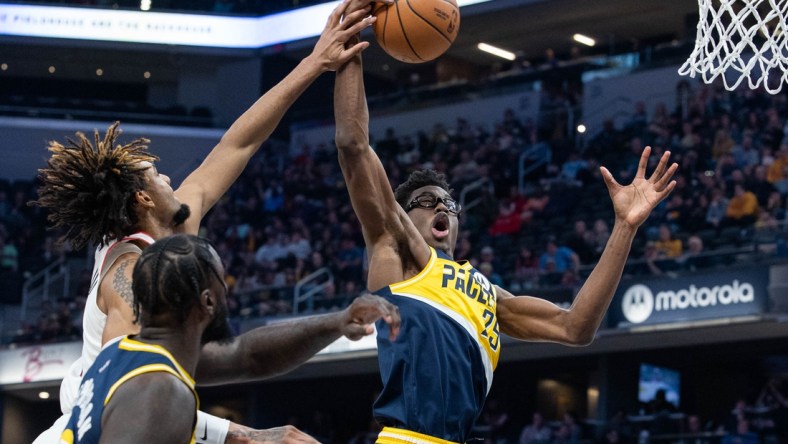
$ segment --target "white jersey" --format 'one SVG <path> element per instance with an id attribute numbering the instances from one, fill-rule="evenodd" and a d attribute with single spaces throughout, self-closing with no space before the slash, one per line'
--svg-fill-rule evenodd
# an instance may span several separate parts
<path id="1" fill-rule="evenodd" d="M 97 247 L 95 257 L 90 289 L 84 310 L 82 327 L 83 331 L 82 339 L 83 343 L 81 355 L 71 366 L 60 387 L 60 401 L 61 411 L 66 415 L 70 413 L 74 405 L 83 373 L 92 365 L 101 350 L 103 331 L 106 324 L 107 316 L 99 307 L 97 303 L 97 297 L 101 278 L 112 265 L 118 257 L 113 250 L 119 245 L 131 241 L 141 241 L 150 245 L 155 241 L 149 234 L 138 232 L 118 240 L 111 241 L 108 245 Z"/>

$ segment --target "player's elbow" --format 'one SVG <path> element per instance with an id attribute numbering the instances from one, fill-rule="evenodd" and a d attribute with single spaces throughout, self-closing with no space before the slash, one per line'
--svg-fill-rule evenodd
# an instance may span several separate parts
<path id="1" fill-rule="evenodd" d="M 355 136 L 351 132 L 343 131 L 337 131 L 335 141 L 338 150 L 342 155 L 349 156 L 359 155 L 365 152 L 368 148 L 368 143 L 363 138 Z"/>
<path id="2" fill-rule="evenodd" d="M 563 339 L 566 345 L 581 347 L 590 345 L 595 338 L 596 333 L 596 329 L 580 325 L 573 325 L 566 329 L 566 337 Z"/>

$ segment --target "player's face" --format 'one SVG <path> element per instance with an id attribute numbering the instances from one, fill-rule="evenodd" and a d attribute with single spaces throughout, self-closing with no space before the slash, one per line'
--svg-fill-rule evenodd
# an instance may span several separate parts
<path id="1" fill-rule="evenodd" d="M 149 165 L 145 170 L 145 176 L 147 184 L 147 190 L 156 205 L 156 217 L 165 224 L 171 224 L 175 226 L 181 225 L 189 218 L 190 212 L 188 205 L 181 203 L 175 196 L 170 183 L 170 178 L 164 174 L 160 174 L 152 163 L 148 162 L 143 163 Z"/>
<path id="2" fill-rule="evenodd" d="M 227 305 L 227 295 L 228 291 L 226 283 L 224 279 L 224 269 L 218 254 L 212 249 L 214 260 L 211 266 L 213 271 L 209 271 L 213 276 L 211 287 L 212 293 L 216 295 L 216 309 L 213 318 L 202 334 L 201 341 L 203 345 L 209 342 L 227 343 L 234 337 L 229 321 L 229 311 Z"/>
<path id="3" fill-rule="evenodd" d="M 452 256 L 456 243 L 459 224 L 459 203 L 453 204 L 453 200 L 447 191 L 437 186 L 426 186 L 417 189 L 411 194 L 407 213 L 421 235 L 430 246 L 442 250 Z"/>

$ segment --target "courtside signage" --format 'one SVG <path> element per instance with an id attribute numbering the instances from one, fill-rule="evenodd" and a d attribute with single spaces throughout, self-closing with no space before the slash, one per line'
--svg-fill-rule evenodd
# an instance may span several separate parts
<path id="1" fill-rule="evenodd" d="M 68 342 L 55 344 L 25 347 L 0 351 L 0 386 L 4 385 L 45 381 L 59 381 L 65 376 L 72 363 L 81 356 L 82 342 Z"/>
<path id="2" fill-rule="evenodd" d="M 624 280 L 620 283 L 608 315 L 610 328 L 711 319 L 722 317 L 750 315 L 765 312 L 768 302 L 768 269 L 752 268 L 721 272 L 701 273 L 675 278 L 664 278 L 645 280 Z"/>

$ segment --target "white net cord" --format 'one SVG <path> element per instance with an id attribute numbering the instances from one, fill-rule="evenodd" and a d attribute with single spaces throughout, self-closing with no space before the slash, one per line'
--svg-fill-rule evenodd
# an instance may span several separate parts
<path id="1" fill-rule="evenodd" d="M 693 78 L 698 74 L 708 85 L 720 75 L 726 89 L 733 90 L 746 78 L 751 89 L 755 89 L 762 85 L 768 93 L 777 94 L 788 81 L 788 0 L 698 0 L 700 17 L 698 25 L 694 50 L 678 72 Z"/>

